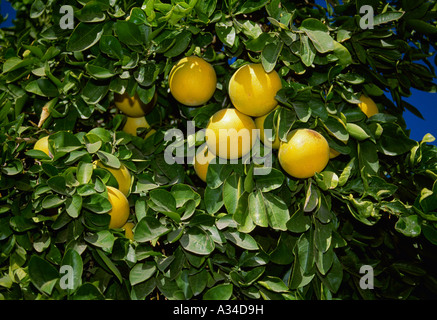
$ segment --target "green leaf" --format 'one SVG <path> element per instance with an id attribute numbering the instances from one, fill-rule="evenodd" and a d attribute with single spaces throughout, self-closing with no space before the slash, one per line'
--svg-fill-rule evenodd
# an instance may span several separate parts
<path id="1" fill-rule="evenodd" d="M 277 60 L 281 52 L 283 46 L 283 42 L 281 41 L 276 42 L 278 43 L 270 43 L 266 45 L 262 51 L 261 56 L 261 62 L 265 71 L 269 73 L 274 70 Z"/>
<path id="2" fill-rule="evenodd" d="M 151 277 L 152 277 L 156 270 L 156 266 L 155 262 L 151 261 L 148 261 L 144 263 L 137 263 L 130 271 L 129 276 L 129 280 L 131 285 L 136 285 L 147 280 Z"/>
<path id="3" fill-rule="evenodd" d="M 141 33 L 139 27 L 135 24 L 129 21 L 123 21 L 119 20 L 114 24 L 114 28 L 119 40 L 124 43 L 128 45 L 134 45 L 132 46 L 141 45 L 142 43 L 141 39 L 142 39 Z"/>
<path id="4" fill-rule="evenodd" d="M 215 30 L 220 40 L 221 41 L 226 45 L 230 47 L 234 46 L 236 35 L 236 31 L 231 20 L 227 22 L 220 22 L 215 24 Z"/>
<path id="5" fill-rule="evenodd" d="M 420 235 L 421 231 L 421 225 L 419 221 L 419 219 L 417 215 L 401 215 L 395 225 L 395 229 L 399 232 L 403 234 L 408 237 L 417 237 Z"/>
<path id="6" fill-rule="evenodd" d="M 118 39 L 115 37 L 111 35 L 102 35 L 101 39 L 100 37 L 99 47 L 101 51 L 111 57 L 115 57 L 119 59 L 123 59 L 123 50 L 121 45 Z"/>
<path id="7" fill-rule="evenodd" d="M 332 228 L 331 224 L 324 224 L 317 221 L 316 221 L 315 225 L 314 234 L 314 243 L 316 247 L 320 252 L 324 253 L 328 250 L 331 245 L 332 241 Z"/>
<path id="8" fill-rule="evenodd" d="M 96 249 L 95 251 L 103 262 L 116 277 L 121 284 L 123 282 L 123 278 L 120 272 L 117 267 L 114 263 L 104 252 L 99 249 Z"/>
<path id="9" fill-rule="evenodd" d="M 311 221 L 310 216 L 305 214 L 303 210 L 297 210 L 291 217 L 287 223 L 287 229 L 292 232 L 297 233 L 302 233 L 308 230 L 311 226 Z"/>
<path id="10" fill-rule="evenodd" d="M 159 212 L 165 213 L 168 212 L 176 212 L 176 201 L 172 193 L 168 191 L 161 189 L 154 189 L 149 192 L 150 199 L 153 203 L 154 204 L 153 209 Z"/>
<path id="11" fill-rule="evenodd" d="M 66 210 L 69 216 L 73 218 L 77 218 L 79 216 L 82 206 L 82 197 L 76 194 L 75 193 L 72 197 L 67 199 L 66 204 Z"/>
<path id="12" fill-rule="evenodd" d="M 361 141 L 370 138 L 370 136 L 361 126 L 354 123 L 347 123 L 346 126 L 346 128 L 348 132 L 351 136 L 359 141 Z"/>
<path id="13" fill-rule="evenodd" d="M 64 177 L 59 175 L 55 176 L 54 176 L 47 180 L 47 185 L 54 191 L 61 194 L 66 194 L 66 181 Z"/>
<path id="14" fill-rule="evenodd" d="M 268 227 L 268 218 L 264 201 L 261 191 L 257 191 L 249 194 L 248 202 L 249 210 L 249 214 L 254 224 L 263 227 Z"/>
<path id="15" fill-rule="evenodd" d="M 55 267 L 47 261 L 40 257 L 33 254 L 29 261 L 28 270 L 29 276 L 32 283 L 37 289 L 46 294 L 51 295 L 54 288 L 59 277 L 59 274 Z"/>
<path id="16" fill-rule="evenodd" d="M 115 236 L 108 230 L 103 230 L 95 233 L 88 233 L 84 236 L 84 240 L 93 245 L 100 248 L 108 249 L 112 249 L 115 240 Z"/>
<path id="17" fill-rule="evenodd" d="M 229 240 L 238 246 L 245 249 L 250 250 L 255 250 L 259 249 L 258 245 L 254 238 L 250 235 L 249 234 L 240 232 L 235 230 L 236 231 L 226 231 L 224 232 L 224 236 Z"/>
<path id="18" fill-rule="evenodd" d="M 63 203 L 65 202 L 65 199 L 63 199 L 57 195 L 53 194 L 52 195 L 48 195 L 45 197 L 44 198 L 42 202 L 42 207 L 45 209 L 49 209 L 58 207 Z"/>
<path id="19" fill-rule="evenodd" d="M 139 242 L 146 242 L 154 240 L 171 231 L 168 227 L 160 223 L 156 218 L 152 217 L 146 216 L 139 221 L 135 229 L 134 239 Z"/>
<path id="20" fill-rule="evenodd" d="M 84 283 L 83 285 L 79 287 L 77 291 L 72 295 L 71 299 L 74 300 L 104 300 L 105 298 L 104 296 L 99 290 L 96 286 L 90 283 Z"/>
<path id="21" fill-rule="evenodd" d="M 289 290 L 288 286 L 279 278 L 274 276 L 267 276 L 267 277 L 262 280 L 263 281 L 258 281 L 258 283 L 267 289 L 272 291 L 275 292 L 288 292 Z"/>
<path id="22" fill-rule="evenodd" d="M 417 142 L 407 137 L 405 133 L 399 125 L 390 123 L 388 123 L 383 126 L 383 133 L 378 141 L 378 149 L 382 151 L 386 155 L 391 156 L 395 156 L 403 154 L 411 150 L 417 143 Z"/>
<path id="23" fill-rule="evenodd" d="M 389 12 L 385 12 L 375 16 L 373 20 L 374 27 L 375 26 L 376 26 L 394 21 L 398 20 L 406 13 L 404 12 L 396 12 L 393 11 Z"/>
<path id="24" fill-rule="evenodd" d="M 75 17 L 81 21 L 82 22 L 99 22 L 104 21 L 106 16 L 104 12 L 101 10 L 104 10 L 102 4 L 99 2 L 90 1 L 92 2 L 87 3 L 83 8 L 79 10 L 74 12 Z"/>
<path id="25" fill-rule="evenodd" d="M 234 172 L 227 178 L 224 184 L 223 189 L 223 196 L 224 204 L 229 214 L 233 214 L 236 212 L 238 204 L 239 199 L 244 191 L 243 180 L 238 174 Z"/>
<path id="26" fill-rule="evenodd" d="M 246 14 L 254 12 L 261 9 L 262 8 L 267 4 L 269 3 L 269 0 L 253 1 L 255 0 L 246 0 L 248 1 L 244 1 L 235 13 L 235 15 L 242 14 Z"/>
<path id="27" fill-rule="evenodd" d="M 219 211 L 220 209 L 223 205 L 223 186 L 213 189 L 208 186 L 205 188 L 204 195 L 204 201 L 206 209 L 206 210 L 209 214 L 213 214 Z"/>
<path id="28" fill-rule="evenodd" d="M 45 3 L 40 0 L 35 0 L 32 4 L 30 10 L 30 18 L 35 19 L 41 16 L 44 12 L 46 8 Z"/>
<path id="29" fill-rule="evenodd" d="M 24 168 L 23 163 L 18 159 L 14 159 L 10 161 L 4 166 L 2 166 L 1 171 L 7 175 L 11 176 L 16 175 L 22 172 Z"/>
<path id="30" fill-rule="evenodd" d="M 119 159 L 115 156 L 109 153 L 102 150 L 100 150 L 96 152 L 97 155 L 104 165 L 115 169 L 119 169 L 121 165 L 121 163 Z"/>
<path id="31" fill-rule="evenodd" d="M 169 58 L 175 57 L 181 54 L 186 50 L 190 43 L 191 42 L 192 34 L 191 32 L 187 30 L 183 30 L 183 31 L 179 33 L 176 37 L 176 41 L 174 45 L 168 50 L 163 55 Z"/>
<path id="32" fill-rule="evenodd" d="M 209 234 L 204 231 L 198 227 L 190 227 L 186 232 L 179 241 L 182 247 L 186 250 L 193 253 L 203 255 L 208 255 L 214 251 L 215 247 L 214 241 L 212 239 Z"/>
<path id="33" fill-rule="evenodd" d="M 87 184 L 91 179 L 93 171 L 93 164 L 80 161 L 77 168 L 77 174 L 76 172 L 78 182 L 81 184 Z"/>
<path id="34" fill-rule="evenodd" d="M 111 202 L 103 195 L 98 193 L 94 193 L 94 194 L 87 196 L 83 198 L 82 206 L 87 209 L 95 213 L 100 214 L 106 213 L 110 211 L 112 208 Z"/>
<path id="35" fill-rule="evenodd" d="M 318 52 L 325 53 L 334 50 L 334 41 L 329 34 L 327 26 L 322 23 L 321 21 L 314 18 L 306 18 L 302 23 L 299 29 L 305 32 L 311 40 Z"/>
<path id="36" fill-rule="evenodd" d="M 203 300 L 228 300 L 231 298 L 233 291 L 233 285 L 231 284 L 219 284 L 221 285 L 216 285 L 216 286 L 209 289 L 203 296 Z"/>
<path id="37" fill-rule="evenodd" d="M 269 224 L 270 227 L 276 230 L 280 230 L 284 231 L 288 230 L 286 225 L 290 217 L 287 205 L 280 197 L 271 193 L 263 193 L 264 200 L 268 218 Z"/>
<path id="38" fill-rule="evenodd" d="M 196 296 L 200 294 L 206 288 L 208 279 L 208 273 L 207 269 L 203 268 L 200 272 L 188 276 L 188 282 L 191 288 L 193 295 Z"/>
<path id="39" fill-rule="evenodd" d="M 359 144 L 358 154 L 359 152 L 359 162 L 361 170 L 365 175 L 369 174 L 370 175 L 377 175 L 379 168 L 379 160 L 375 144 L 370 141 L 364 141 Z"/>
<path id="40" fill-rule="evenodd" d="M 61 266 L 68 266 L 72 268 L 66 272 L 72 271 L 72 275 L 68 274 L 67 283 L 69 292 L 73 292 L 77 289 L 82 285 L 83 263 L 82 259 L 79 253 L 74 249 L 68 249 L 64 256 L 62 260 Z M 72 283 L 69 281 L 72 280 Z M 64 275 L 67 276 L 67 274 Z M 62 281 L 62 276 L 61 279 Z"/>
<path id="41" fill-rule="evenodd" d="M 83 51 L 91 47 L 99 41 L 101 36 L 102 36 L 104 23 L 98 23 L 89 24 L 80 22 L 73 31 L 67 43 L 66 47 L 68 51 Z"/>
<path id="42" fill-rule="evenodd" d="M 4 74 L 18 69 L 34 63 L 34 60 L 32 59 L 27 59 L 23 60 L 17 57 L 11 57 L 4 62 L 2 69 Z"/>
<path id="43" fill-rule="evenodd" d="M 258 189 L 263 192 L 267 192 L 280 188 L 283 183 L 285 178 L 284 174 L 280 170 L 273 168 L 272 168 L 269 174 L 265 175 L 258 175 L 254 177 L 255 182 Z"/>
<path id="44" fill-rule="evenodd" d="M 339 59 L 338 62 L 343 66 L 347 66 L 353 63 L 352 62 L 352 57 L 350 53 L 347 48 L 338 42 L 336 41 L 334 41 L 334 46 L 333 51 L 335 55 Z"/>
<path id="45" fill-rule="evenodd" d="M 407 24 L 411 27 L 417 32 L 428 35 L 433 35 L 437 34 L 437 27 L 425 21 L 418 19 L 409 19 L 405 21 L 407 22 Z"/>

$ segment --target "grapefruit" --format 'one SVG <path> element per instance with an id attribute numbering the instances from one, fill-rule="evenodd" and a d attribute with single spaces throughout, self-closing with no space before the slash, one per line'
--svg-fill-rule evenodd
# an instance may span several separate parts
<path id="1" fill-rule="evenodd" d="M 281 142 L 278 154 L 279 163 L 284 170 L 291 176 L 297 178 L 308 178 L 313 176 L 317 172 L 321 172 L 326 166 L 328 164 L 330 152 L 330 148 L 326 139 L 319 133 L 310 129 L 297 129 L 290 132 L 287 137 L 287 142 Z"/>
<path id="2" fill-rule="evenodd" d="M 205 134 L 206 141 L 209 151 L 218 156 L 225 159 L 237 159 L 242 157 L 249 153 L 256 141 L 256 127 L 252 118 L 244 114 L 233 108 L 226 108 L 218 111 L 211 117 L 207 126 Z"/>
<path id="3" fill-rule="evenodd" d="M 125 195 L 119 190 L 111 186 L 107 186 L 108 195 L 108 199 L 112 205 L 112 209 L 108 213 L 111 217 L 109 227 L 111 229 L 118 229 L 124 226 L 128 219 L 129 218 L 130 210 L 128 201 Z"/>
<path id="4" fill-rule="evenodd" d="M 265 72 L 262 64 L 249 64 L 241 67 L 234 73 L 229 82 L 228 90 L 231 101 L 234 107 L 241 112 L 252 117 L 259 117 L 264 115 L 273 110 L 276 106 L 278 102 L 275 98 L 276 94 L 282 87 L 281 79 L 276 71 L 274 70 L 269 73 Z"/>
<path id="5" fill-rule="evenodd" d="M 207 102 L 213 95 L 215 91 L 217 82 L 216 73 L 212 65 L 200 57 L 194 56 L 181 58 L 173 67 L 169 76 L 169 83 L 170 91 L 174 98 L 181 103 L 187 106 L 199 106 Z"/>

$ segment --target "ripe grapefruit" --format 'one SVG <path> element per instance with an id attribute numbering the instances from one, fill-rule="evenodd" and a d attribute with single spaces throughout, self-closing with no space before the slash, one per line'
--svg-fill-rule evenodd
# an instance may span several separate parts
<path id="1" fill-rule="evenodd" d="M 380 112 L 376 104 L 371 98 L 366 96 L 363 93 L 360 97 L 361 103 L 358 104 L 359 107 L 362 111 L 368 118 Z"/>
<path id="2" fill-rule="evenodd" d="M 287 137 L 287 142 L 281 142 L 281 143 L 278 153 L 279 162 L 282 168 L 290 175 L 296 178 L 308 178 L 313 176 L 316 172 L 320 172 L 328 165 L 330 149 L 327 140 L 319 133 L 310 129 L 297 129 L 290 132 Z"/>
<path id="3" fill-rule="evenodd" d="M 209 166 L 209 164 L 216 156 L 215 154 L 208 150 L 207 144 L 205 144 L 200 147 L 196 153 L 194 165 L 194 169 L 199 178 L 203 181 L 206 182 L 207 171 Z"/>
<path id="4" fill-rule="evenodd" d="M 154 96 L 150 102 L 146 104 L 141 101 L 137 93 L 132 97 L 131 98 L 127 92 L 121 95 L 116 93 L 114 96 L 114 100 L 115 106 L 127 116 L 130 117 L 141 117 L 147 114 L 153 109 L 156 104 L 157 100 L 157 95 L 156 91 Z"/>
<path id="5" fill-rule="evenodd" d="M 241 112 L 252 117 L 259 117 L 264 115 L 273 110 L 278 103 L 275 98 L 276 93 L 282 88 L 281 80 L 277 72 L 274 70 L 269 73 L 265 72 L 262 64 L 249 64 L 241 67 L 234 73 L 230 80 L 228 90 L 231 101 L 234 107 Z"/>
<path id="6" fill-rule="evenodd" d="M 119 169 L 112 168 L 103 164 L 100 160 L 96 160 L 98 161 L 95 161 L 95 165 L 101 168 L 103 168 L 109 171 L 114 177 L 117 180 L 118 184 L 118 189 L 126 196 L 128 196 L 130 190 L 132 178 L 130 173 L 128 169 L 122 163 Z"/>
<path id="7" fill-rule="evenodd" d="M 128 222 L 121 228 L 125 230 L 125 237 L 131 240 L 134 240 L 133 227 L 134 229 L 135 224 L 131 222 Z"/>
<path id="8" fill-rule="evenodd" d="M 242 157 L 249 153 L 256 141 L 256 127 L 254 121 L 248 116 L 233 108 L 226 108 L 218 111 L 211 117 L 207 126 L 205 134 L 206 141 L 209 151 L 218 156 L 225 159 L 237 159 Z"/>
<path id="9" fill-rule="evenodd" d="M 129 217 L 130 210 L 128 201 L 125 195 L 119 190 L 111 186 L 107 186 L 108 195 L 108 199 L 112 205 L 112 209 L 108 213 L 111 217 L 109 227 L 111 229 L 116 229 L 120 228 L 124 226 Z"/>
<path id="10" fill-rule="evenodd" d="M 207 102 L 213 95 L 216 89 L 217 79 L 213 66 L 203 59 L 196 56 L 192 56 L 188 57 L 185 57 L 178 61 L 177 63 L 172 69 L 169 76 L 169 83 L 170 91 L 175 99 L 186 106 L 199 106 Z"/>
<path id="11" fill-rule="evenodd" d="M 123 131 L 130 134 L 134 136 L 137 136 L 137 129 L 140 128 L 146 128 L 146 129 L 150 128 L 150 126 L 147 121 L 145 117 L 144 116 L 142 117 L 127 117 L 125 124 L 122 129 L 122 131 Z M 146 134 L 145 138 L 147 139 L 150 136 L 154 134 L 157 130 L 152 129 Z"/>

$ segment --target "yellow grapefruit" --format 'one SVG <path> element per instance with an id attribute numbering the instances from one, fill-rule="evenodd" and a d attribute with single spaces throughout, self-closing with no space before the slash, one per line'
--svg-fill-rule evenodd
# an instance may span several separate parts
<path id="1" fill-rule="evenodd" d="M 137 93 L 131 98 L 127 92 L 121 95 L 116 93 L 114 96 L 114 102 L 115 106 L 127 116 L 130 117 L 141 117 L 147 114 L 153 109 L 156 104 L 157 100 L 157 95 L 156 91 L 154 96 L 150 102 L 146 104 L 141 101 Z"/>
<path id="2" fill-rule="evenodd" d="M 103 164 L 100 160 L 96 160 L 98 161 L 95 161 L 95 165 L 101 168 L 103 168 L 109 171 L 114 177 L 117 180 L 118 184 L 118 189 L 126 196 L 128 196 L 130 190 L 132 178 L 130 173 L 128 169 L 122 163 L 119 169 L 112 168 Z"/>
<path id="3" fill-rule="evenodd" d="M 217 79 L 213 66 L 200 57 L 194 56 L 185 57 L 178 61 L 177 63 L 172 69 L 169 76 L 169 83 L 170 91 L 174 98 L 181 103 L 188 106 L 199 106 L 207 102 L 213 95 L 216 89 Z"/>
<path id="4" fill-rule="evenodd" d="M 207 144 L 205 144 L 200 147 L 196 153 L 194 165 L 194 169 L 197 175 L 202 181 L 206 182 L 207 171 L 209 166 L 209 164 L 216 156 L 215 154 L 208 150 Z"/>
<path id="5" fill-rule="evenodd" d="M 262 64 L 249 64 L 241 67 L 234 73 L 230 80 L 228 89 L 230 98 L 233 105 L 236 109 L 245 114 L 254 117 L 259 117 L 264 115 L 273 110 L 278 103 L 275 98 L 276 93 L 282 88 L 281 80 L 277 72 L 274 70 L 269 73 L 265 72 Z"/>
<path id="6" fill-rule="evenodd" d="M 218 111 L 211 117 L 207 126 L 205 134 L 206 142 L 208 146 L 208 150 L 222 158 L 229 159 L 235 159 L 240 158 L 249 153 L 256 141 L 256 128 L 255 124 L 251 117 L 244 114 L 233 108 L 226 108 Z"/>
<path id="7" fill-rule="evenodd" d="M 144 116 L 142 117 L 127 117 L 125 124 L 122 129 L 122 131 L 123 131 L 130 134 L 134 136 L 137 136 L 137 129 L 140 128 L 146 128 L 146 129 L 150 128 L 150 126 L 147 121 L 145 117 Z M 157 131 L 153 129 L 152 129 L 146 134 L 145 138 L 147 138 Z"/>
<path id="8" fill-rule="evenodd" d="M 120 228 L 124 226 L 129 217 L 130 210 L 128 201 L 125 195 L 119 190 L 111 186 L 107 186 L 108 195 L 108 199 L 112 205 L 112 209 L 108 213 L 111 217 L 110 221 L 109 228 L 116 229 Z"/>
<path id="9" fill-rule="evenodd" d="M 366 96 L 363 93 L 360 97 L 361 103 L 358 104 L 359 107 L 362 111 L 368 118 L 378 113 L 380 113 L 376 104 L 371 98 Z"/>
<path id="10" fill-rule="evenodd" d="M 278 153 L 279 162 L 282 168 L 290 175 L 296 178 L 308 178 L 313 176 L 316 172 L 320 172 L 327 166 L 329 159 L 330 149 L 327 140 L 319 133 L 310 129 L 297 129 L 290 132 L 287 137 L 287 142 L 281 142 L 281 143 Z"/>
<path id="11" fill-rule="evenodd" d="M 125 237 L 131 240 L 134 240 L 133 227 L 134 229 L 135 224 L 131 222 L 127 222 L 122 228 L 124 231 L 125 229 Z"/>
<path id="12" fill-rule="evenodd" d="M 332 148 L 330 148 L 329 158 L 331 159 L 335 158 L 340 155 L 340 154 L 341 153 L 336 150 Z"/>

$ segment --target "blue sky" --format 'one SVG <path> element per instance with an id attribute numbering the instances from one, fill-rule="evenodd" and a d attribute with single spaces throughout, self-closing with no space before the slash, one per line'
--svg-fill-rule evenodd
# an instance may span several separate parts
<path id="1" fill-rule="evenodd" d="M 420 119 L 408 111 L 405 111 L 404 116 L 407 126 L 411 131 L 410 137 L 415 140 L 420 141 L 426 133 L 430 133 L 437 138 L 437 126 L 435 121 L 437 118 L 437 105 L 436 101 L 437 97 L 437 93 L 428 93 L 413 89 L 411 89 L 412 95 L 404 100 L 408 102 L 420 110 L 425 120 Z M 10 4 L 10 3 L 4 0 L 0 0 L 1 7 L 0 8 L 0 12 L 4 17 L 7 13 L 9 15 L 8 20 L 0 25 L 0 28 L 10 26 L 15 17 L 15 13 Z M 315 0 L 316 3 L 326 7 L 325 0 Z M 429 60 L 437 71 L 437 68 L 434 63 L 434 57 Z M 437 140 L 433 144 L 437 145 Z"/>

